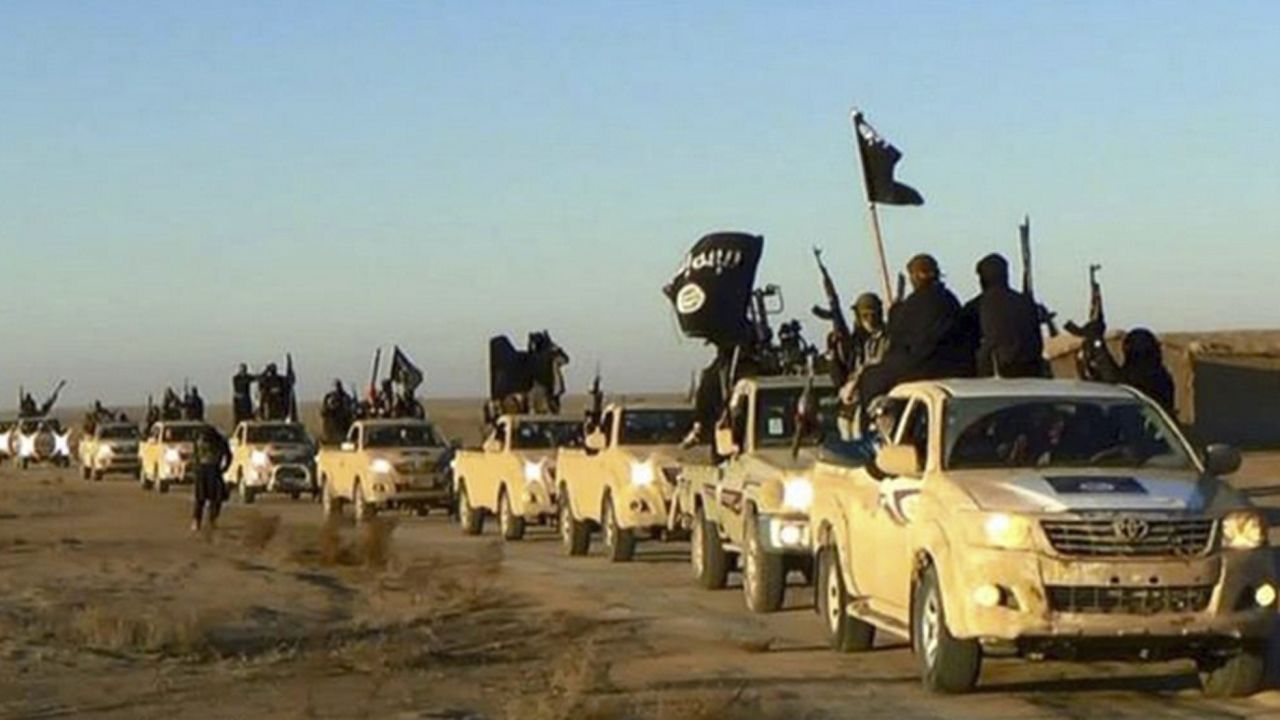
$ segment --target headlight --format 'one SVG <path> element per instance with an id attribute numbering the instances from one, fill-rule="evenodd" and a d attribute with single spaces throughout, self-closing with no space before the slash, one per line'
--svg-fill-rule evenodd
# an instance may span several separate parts
<path id="1" fill-rule="evenodd" d="M 632 485 L 639 487 L 645 487 L 649 486 L 653 483 L 655 475 L 653 465 L 647 462 L 639 463 L 633 462 L 630 467 L 630 477 Z"/>
<path id="2" fill-rule="evenodd" d="M 1266 545 L 1267 535 L 1265 522 L 1261 514 L 1250 511 L 1241 511 L 1227 514 L 1222 521 L 1222 534 L 1224 547 L 1231 549 L 1254 549 Z"/>
<path id="3" fill-rule="evenodd" d="M 526 462 L 523 465 L 524 477 L 527 482 L 531 482 L 540 480 L 542 476 L 542 462 Z"/>
<path id="4" fill-rule="evenodd" d="M 267 452 L 260 450 L 254 450 L 251 454 L 251 463 L 256 467 L 266 467 L 269 463 L 269 458 Z"/>
<path id="5" fill-rule="evenodd" d="M 801 511 L 807 511 L 813 503 L 813 486 L 809 479 L 801 477 L 788 479 L 783 485 L 783 505 L 788 508 Z"/>
<path id="6" fill-rule="evenodd" d="M 166 448 L 164 455 L 164 461 L 169 464 L 178 464 L 181 460 L 181 454 L 177 448 Z"/>
<path id="7" fill-rule="evenodd" d="M 382 458 L 378 458 L 371 461 L 370 468 L 373 473 L 380 474 L 387 474 L 393 471 L 393 465 L 387 460 Z"/>
<path id="8" fill-rule="evenodd" d="M 981 516 L 980 538 L 976 544 L 1002 549 L 1018 550 L 1032 548 L 1032 522 L 1027 518 L 1021 516 L 1002 513 L 992 513 Z"/>
<path id="9" fill-rule="evenodd" d="M 19 442 L 19 455 L 25 458 L 34 456 L 36 452 L 36 435 L 21 435 Z"/>

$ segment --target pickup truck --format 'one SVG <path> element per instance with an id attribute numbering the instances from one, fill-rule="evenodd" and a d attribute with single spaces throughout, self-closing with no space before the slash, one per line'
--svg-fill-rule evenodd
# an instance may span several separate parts
<path id="1" fill-rule="evenodd" d="M 141 467 L 139 474 L 140 486 L 145 490 L 155 489 L 161 493 L 167 493 L 172 485 L 194 483 L 196 469 L 191 463 L 195 440 L 211 428 L 205 421 L 161 421 L 154 424 L 139 448 L 139 459 Z"/>
<path id="2" fill-rule="evenodd" d="M 836 434 L 836 394 L 829 380 L 789 376 L 742 379 L 732 389 L 725 419 L 716 427 L 715 452 L 724 459 L 718 463 L 684 463 L 681 468 L 675 516 L 691 531 L 691 564 L 698 583 L 711 590 L 725 587 L 730 570 L 740 559 L 746 606 L 758 614 L 776 611 L 782 606 L 788 572 L 794 569 L 812 577 L 809 511 L 814 492 L 810 476 L 821 443 Z M 802 420 L 799 405 L 810 404 L 815 414 Z"/>
<path id="3" fill-rule="evenodd" d="M 976 685 L 984 656 L 1098 659 L 1190 659 L 1197 663 L 1203 690 L 1214 697 L 1250 694 L 1260 689 L 1266 674 L 1266 647 L 1276 611 L 1276 577 L 1263 514 L 1219 478 L 1239 468 L 1240 454 L 1227 446 L 1210 446 L 1199 456 L 1164 410 L 1133 389 L 1072 380 L 934 380 L 901 385 L 890 394 L 906 408 L 867 462 L 820 461 L 814 471 L 814 502 L 810 512 L 817 569 L 817 605 L 833 648 L 847 652 L 869 649 L 878 630 L 910 639 L 924 686 L 938 692 L 966 692 Z"/>
<path id="4" fill-rule="evenodd" d="M 451 449 L 430 421 L 418 419 L 371 419 L 354 422 L 341 446 L 323 446 L 315 457 L 323 509 L 327 517 L 340 516 L 344 505 L 351 504 L 356 522 L 363 522 L 383 510 L 411 509 L 423 516 L 432 508 L 448 509 L 452 503 L 449 461 Z"/>
<path id="5" fill-rule="evenodd" d="M 11 431 L 11 448 L 17 464 L 21 469 L 26 469 L 33 464 L 49 464 L 59 467 L 67 467 L 71 464 L 72 454 L 69 430 L 64 430 L 57 419 L 40 417 L 21 419 L 16 422 Z"/>
<path id="6" fill-rule="evenodd" d="M 133 423 L 98 422 L 92 434 L 81 437 L 78 446 L 79 459 L 83 478 L 99 481 L 108 473 L 119 473 L 137 477 L 140 468 L 139 453 L 140 431 Z"/>
<path id="7" fill-rule="evenodd" d="M 597 426 L 585 436 L 584 448 L 560 448 L 555 461 L 559 526 L 565 551 L 570 555 L 585 555 L 588 551 L 593 530 L 601 529 L 607 554 L 611 561 L 624 562 L 632 559 L 639 538 L 666 537 L 669 509 L 679 473 L 679 445 L 694 422 L 693 409 L 687 405 L 617 402 L 606 407 Z"/>
<path id="8" fill-rule="evenodd" d="M 232 458 L 224 477 L 226 484 L 237 489 L 240 500 L 247 504 L 252 504 L 259 494 L 273 492 L 287 494 L 296 501 L 304 492 L 318 498 L 315 468 L 315 446 L 304 425 L 298 422 L 249 420 L 241 422 L 235 427 L 229 440 Z"/>
<path id="9" fill-rule="evenodd" d="M 582 420 L 564 416 L 528 414 L 507 414 L 499 417 L 479 450 L 460 450 L 455 457 L 454 483 L 460 525 L 465 535 L 481 534 L 485 515 L 497 515 L 502 536 L 506 540 L 521 540 L 529 523 L 545 523 L 556 516 L 555 491 L 556 468 L 554 463 L 558 447 L 579 445 L 582 439 Z"/>

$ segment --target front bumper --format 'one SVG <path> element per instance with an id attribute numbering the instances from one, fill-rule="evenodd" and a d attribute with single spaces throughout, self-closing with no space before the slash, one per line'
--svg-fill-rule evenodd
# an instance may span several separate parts
<path id="1" fill-rule="evenodd" d="M 1012 644 L 1023 654 L 1056 654 L 1055 647 L 1093 648 L 1122 654 L 1125 647 L 1158 648 L 1169 645 L 1192 653 L 1197 646 L 1231 645 L 1267 637 L 1276 612 L 1275 602 L 1261 608 L 1255 600 L 1255 592 L 1262 584 L 1276 585 L 1275 572 L 1269 547 L 1246 551 L 1222 551 L 1195 558 L 1087 559 L 1052 556 L 1032 551 L 1007 551 L 963 546 L 951 559 L 952 571 L 944 581 L 949 628 L 956 637 L 980 639 L 989 645 Z"/>
<path id="2" fill-rule="evenodd" d="M 103 473 L 123 473 L 136 474 L 141 464 L 137 455 L 112 455 L 107 457 L 99 456 L 91 465 L 92 470 Z"/>
<path id="3" fill-rule="evenodd" d="M 259 468 L 249 468 L 245 481 L 248 486 L 260 492 L 313 492 L 316 488 L 314 469 L 309 464 L 295 463 L 281 463 Z"/>
<path id="4" fill-rule="evenodd" d="M 806 514 L 770 514 L 756 516 L 758 536 L 767 552 L 788 555 L 803 555 L 807 556 L 811 554 L 811 535 L 809 519 Z"/>
<path id="5" fill-rule="evenodd" d="M 449 476 L 445 473 L 425 473 L 412 475 L 396 474 L 383 476 L 373 481 L 369 489 L 369 499 L 376 504 L 390 506 L 415 506 L 448 507 L 452 501 L 452 490 Z"/>

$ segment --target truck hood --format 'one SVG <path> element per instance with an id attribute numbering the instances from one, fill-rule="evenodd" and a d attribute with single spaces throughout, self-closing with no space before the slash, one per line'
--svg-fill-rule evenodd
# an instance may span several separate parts
<path id="1" fill-rule="evenodd" d="M 980 509 L 992 511 L 1046 513 L 1132 510 L 1137 511 L 1202 512 L 1214 501 L 1220 482 L 1201 478 L 1196 472 L 1148 469 L 1112 470 L 1062 468 L 1058 469 L 1007 471 L 968 471 L 951 473 L 952 480 L 970 496 Z"/>
<path id="2" fill-rule="evenodd" d="M 774 448 L 752 452 L 747 456 L 752 462 L 770 470 L 780 473 L 801 473 L 809 471 L 815 463 L 817 457 L 816 448 L 801 448 L 798 454 L 793 458 L 790 449 Z"/>

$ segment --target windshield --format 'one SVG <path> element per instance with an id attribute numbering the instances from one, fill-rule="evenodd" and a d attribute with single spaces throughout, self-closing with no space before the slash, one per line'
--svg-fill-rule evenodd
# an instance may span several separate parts
<path id="1" fill-rule="evenodd" d="M 204 426 L 196 425 L 188 426 L 168 426 L 164 428 L 163 436 L 162 440 L 166 442 L 193 442 L 198 439 L 204 430 Z"/>
<path id="2" fill-rule="evenodd" d="M 796 432 L 796 420 L 803 387 L 788 388 L 766 388 L 757 391 L 756 442 L 757 447 L 789 447 L 793 444 Z M 817 416 L 809 420 L 800 439 L 800 447 L 819 446 L 829 437 L 838 437 L 836 421 L 838 399 L 832 387 L 817 387 L 812 390 Z"/>
<path id="3" fill-rule="evenodd" d="M 1149 467 L 1190 470 L 1195 467 L 1177 434 L 1151 405 L 1132 399 L 1035 399 L 987 398 L 948 402 L 946 413 L 946 467 L 950 469 L 1084 467 L 1132 468 Z"/>
<path id="4" fill-rule="evenodd" d="M 692 425 L 694 418 L 693 409 L 640 410 L 629 410 L 623 412 L 620 433 L 620 443 L 624 445 L 675 445 L 680 443 L 688 433 Z"/>
<path id="5" fill-rule="evenodd" d="M 250 444 L 305 444 L 310 442 L 305 429 L 301 424 L 283 424 L 279 425 L 269 425 L 247 426 L 246 431 L 246 442 Z"/>
<path id="6" fill-rule="evenodd" d="M 139 432 L 137 428 L 133 426 L 112 426 L 100 428 L 99 435 L 100 439 L 115 440 L 130 440 L 139 438 Z"/>
<path id="7" fill-rule="evenodd" d="M 440 440 L 433 426 L 427 424 L 415 423 L 414 424 L 369 426 L 365 428 L 365 448 L 416 447 L 435 447 L 443 444 Z"/>
<path id="8" fill-rule="evenodd" d="M 571 421 L 549 421 L 521 420 L 516 425 L 515 435 L 512 441 L 512 449 L 548 449 L 564 446 L 581 445 L 582 427 L 580 423 Z"/>

